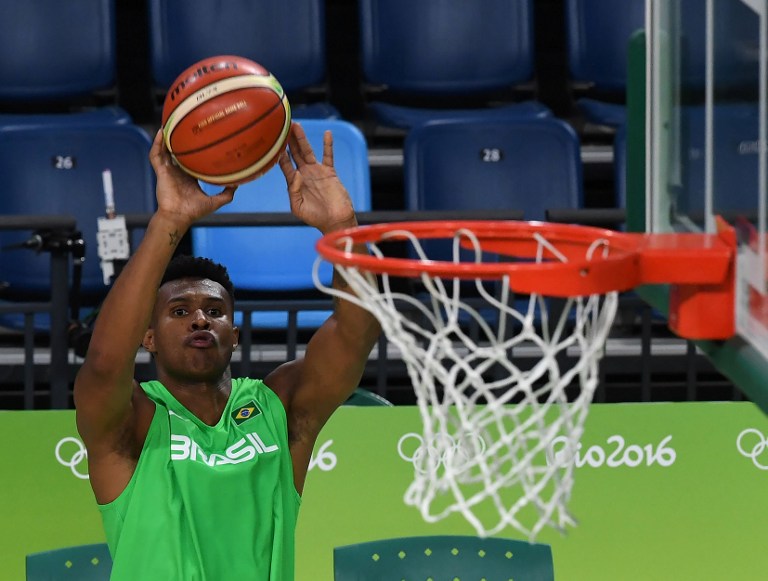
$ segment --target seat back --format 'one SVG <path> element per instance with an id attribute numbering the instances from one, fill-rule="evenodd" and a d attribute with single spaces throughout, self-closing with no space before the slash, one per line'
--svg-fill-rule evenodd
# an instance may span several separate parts
<path id="1" fill-rule="evenodd" d="M 237 291 L 301 291 L 314 290 L 312 271 L 316 256 L 315 244 L 320 237 L 320 232 L 310 226 L 260 226 L 256 227 L 199 227 L 192 230 L 191 238 L 194 254 L 212 259 L 226 265 Z M 356 211 L 369 211 L 371 207 L 371 192 L 367 142 L 361 133 L 352 123 L 341 120 L 307 120 L 300 122 L 319 160 L 323 150 L 323 135 L 326 129 L 333 133 L 334 163 L 337 174 L 349 192 Z M 220 209 L 220 213 L 291 212 L 285 179 L 277 165 L 257 180 L 241 185 L 238 189 L 233 202 Z M 331 283 L 332 269 L 327 263 L 320 271 L 321 277 L 326 284 Z M 279 319 L 272 318 L 274 326 L 285 326 L 285 315 L 281 313 Z M 271 313 L 262 313 L 261 324 L 268 327 Z M 209 192 L 221 191 L 220 187 L 203 184 L 204 189 Z M 314 312 L 316 321 L 327 318 L 328 312 Z"/>
<path id="2" fill-rule="evenodd" d="M 583 184 L 579 140 L 573 129 L 562 121 L 552 118 L 495 120 L 474 120 L 431 122 L 413 129 L 406 138 L 404 148 L 405 194 L 407 208 L 411 210 L 522 210 L 524 220 L 545 220 L 547 209 L 583 208 Z M 453 242 L 446 240 L 422 241 L 421 246 L 428 257 L 434 260 L 454 261 Z M 472 250 L 460 249 L 458 258 L 463 262 L 474 262 L 476 258 Z M 497 255 L 486 253 L 481 259 L 485 262 L 499 260 Z M 498 312 L 487 313 L 488 320 L 494 320 Z M 415 259 L 414 250 L 408 250 Z"/>
<path id="3" fill-rule="evenodd" d="M 630 37 L 636 30 L 644 28 L 645 0 L 630 0 L 618 3 L 612 0 L 567 0 L 565 5 L 567 40 L 567 53 L 570 76 L 573 81 L 593 84 L 596 89 L 603 91 L 623 94 L 626 88 L 627 70 L 627 47 Z"/>
<path id="4" fill-rule="evenodd" d="M 533 73 L 533 2 L 529 0 L 485 0 L 480 10 L 476 4 L 465 2 L 446 3 L 438 0 L 359 0 L 362 69 L 367 83 L 385 86 L 394 92 L 436 94 L 466 94 L 508 87 L 531 80 Z"/>
<path id="5" fill-rule="evenodd" d="M 133 120 L 129 113 L 120 106 L 105 106 L 94 108 L 87 108 L 73 112 L 61 113 L 48 112 L 38 113 L 0 113 L 0 125 L 6 129 L 17 125 L 28 128 L 34 125 L 42 127 L 53 125 L 66 125 L 81 126 L 89 124 L 96 126 L 113 123 L 118 124 L 131 124 Z"/>
<path id="6" fill-rule="evenodd" d="M 630 0 L 619 2 L 612 0 L 567 0 L 565 5 L 569 72 L 573 81 L 590 84 L 593 90 L 623 96 L 626 89 L 627 73 L 627 47 L 632 34 L 645 27 L 645 0 Z M 754 16 L 746 4 L 738 2 L 714 2 L 714 33 L 715 40 L 714 69 L 720 87 L 739 87 L 752 82 L 756 77 L 758 62 L 748 47 L 759 45 L 759 31 L 754 26 Z M 667 25 L 674 30 L 676 36 L 669 41 L 680 43 L 681 59 L 679 63 L 682 78 L 688 88 L 701 89 L 705 83 L 706 35 L 705 11 L 700 0 L 683 0 L 670 4 L 674 12 L 668 18 L 677 19 L 677 25 Z"/>
<path id="7" fill-rule="evenodd" d="M 68 547 L 26 555 L 26 581 L 107 581 L 110 576 L 112 565 L 111 557 L 106 543 L 101 543 Z"/>
<path id="8" fill-rule="evenodd" d="M 554 577 L 553 560 L 550 545 L 530 543 L 526 541 L 498 538 L 481 538 L 469 536 L 424 536 L 387 539 L 334 548 L 334 581 L 380 581 L 396 579 L 432 579 L 439 581 L 450 579 L 485 579 L 489 581 L 498 581 L 512 579 L 524 579 L 528 581 L 552 581 Z"/>
<path id="9" fill-rule="evenodd" d="M 4 55 L 0 62 L 0 99 L 27 101 L 34 99 L 57 100 L 86 94 L 113 87 L 116 80 L 116 33 L 115 0 L 80 0 L 76 2 L 63 2 L 59 0 L 36 0 L 32 2 L 3 2 L 3 16 L 0 20 L 0 54 Z"/>
<path id="10" fill-rule="evenodd" d="M 325 10 L 323 0 L 283 0 L 279 2 L 270 2 L 246 0 L 228 0 L 224 2 L 212 2 L 208 0 L 148 0 L 149 14 L 151 71 L 155 85 L 166 90 L 176 77 L 190 65 L 206 57 L 225 54 L 232 54 L 251 59 L 263 65 L 275 75 L 291 99 L 292 93 L 324 82 L 326 73 Z"/>
<path id="11" fill-rule="evenodd" d="M 155 207 L 155 176 L 148 159 L 151 140 L 145 131 L 131 123 L 117 122 L 109 115 L 102 124 L 96 116 L 85 116 L 79 124 L 73 116 L 51 117 L 49 123 L 40 123 L 40 116 L 34 115 L 27 124 L 19 117 L 14 124 L 0 125 L 0 174 L 3 180 L 3 194 L 0 198 L 0 213 L 8 215 L 73 215 L 83 235 L 86 253 L 82 271 L 82 289 L 84 293 L 98 295 L 106 293 L 97 251 L 97 218 L 106 215 L 102 171 L 108 168 L 112 174 L 117 214 L 153 212 Z M 0 279 L 11 284 L 8 289 L 11 295 L 47 294 L 50 284 L 49 256 L 45 253 L 36 254 L 30 249 L 7 249 L 28 239 L 28 233 L 3 231 L 0 235 Z M 137 231 L 131 240 L 137 245 L 141 233 Z"/>
<path id="12" fill-rule="evenodd" d="M 523 209 L 525 220 L 544 220 L 546 208 L 580 208 L 583 204 L 583 183 L 579 139 L 571 127 L 562 121 L 550 118 L 495 121 L 464 120 L 428 123 L 412 130 L 406 139 L 404 147 L 405 196 L 408 210 Z"/>

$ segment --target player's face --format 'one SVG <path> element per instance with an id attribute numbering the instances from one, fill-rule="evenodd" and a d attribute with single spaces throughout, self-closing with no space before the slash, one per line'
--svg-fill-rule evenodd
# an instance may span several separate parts
<path id="1" fill-rule="evenodd" d="M 180 380 L 207 381 L 217 381 L 228 368 L 232 354 L 238 343 L 239 331 L 233 324 L 233 308 L 230 297 L 221 285 L 208 279 L 179 279 L 164 284 L 159 288 L 151 323 L 143 342 L 146 349 L 154 354 L 158 369 Z"/>

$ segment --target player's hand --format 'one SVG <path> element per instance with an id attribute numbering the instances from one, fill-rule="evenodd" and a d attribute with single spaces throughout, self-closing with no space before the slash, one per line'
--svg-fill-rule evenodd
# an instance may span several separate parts
<path id="1" fill-rule="evenodd" d="M 288 146 L 279 159 L 279 164 L 287 183 L 292 213 L 307 224 L 318 229 L 324 234 L 339 229 L 357 225 L 354 209 L 349 194 L 337 176 L 334 166 L 332 133 L 327 130 L 324 135 L 322 163 L 318 162 L 301 126 L 293 122 L 288 140 Z"/>
<path id="2" fill-rule="evenodd" d="M 162 129 L 155 135 L 149 156 L 150 162 L 157 176 L 157 185 L 156 194 L 159 211 L 188 226 L 203 217 L 212 213 L 233 200 L 236 187 L 228 187 L 218 194 L 209 196 L 201 189 L 197 180 L 185 172 L 174 163 L 170 154 L 164 143 Z"/>

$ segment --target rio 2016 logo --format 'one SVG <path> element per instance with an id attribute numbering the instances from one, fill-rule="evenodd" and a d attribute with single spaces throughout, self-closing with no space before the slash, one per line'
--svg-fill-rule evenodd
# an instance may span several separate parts
<path id="1" fill-rule="evenodd" d="M 552 440 L 546 455 L 548 464 L 564 467 L 572 464 L 579 468 L 586 466 L 596 468 L 600 467 L 617 468 L 623 466 L 634 468 L 643 465 L 669 467 L 676 461 L 677 453 L 670 445 L 672 436 L 668 435 L 656 445 L 648 444 L 642 446 L 635 444 L 627 444 L 625 438 L 619 435 L 612 435 L 606 439 L 606 447 L 595 444 L 582 451 L 582 443 L 577 443 L 575 449 L 569 447 L 569 440 L 564 436 L 558 436 Z M 412 463 L 418 473 L 425 474 L 449 465 L 455 468 L 476 463 L 487 447 L 486 441 L 478 434 L 467 434 L 465 438 L 459 439 L 444 434 L 433 437 L 432 441 L 425 442 L 419 434 L 409 433 L 401 437 L 398 443 L 398 453 L 402 459 Z M 407 453 L 405 449 L 409 440 L 413 440 L 416 444 L 415 450 Z"/>
<path id="2" fill-rule="evenodd" d="M 672 438 L 670 434 L 660 441 L 658 445 L 648 444 L 642 446 L 635 444 L 627 445 L 625 438 L 619 435 L 613 435 L 606 439 L 607 449 L 600 445 L 591 445 L 582 453 L 582 444 L 578 443 L 575 450 L 568 450 L 568 439 L 564 436 L 557 437 L 553 440 L 548 457 L 549 462 L 564 466 L 573 462 L 578 467 L 589 466 L 595 468 L 605 466 L 611 468 L 615 468 L 623 466 L 634 468 L 642 465 L 651 466 L 656 464 L 663 467 L 668 467 L 675 463 L 677 455 L 675 449 L 668 445 Z"/>

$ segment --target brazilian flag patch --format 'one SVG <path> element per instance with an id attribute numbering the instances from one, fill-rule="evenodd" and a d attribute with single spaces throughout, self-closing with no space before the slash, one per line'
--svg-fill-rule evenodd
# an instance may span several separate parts
<path id="1" fill-rule="evenodd" d="M 236 424 L 239 425 L 255 416 L 262 414 L 261 410 L 254 400 L 232 412 L 231 416 Z"/>

